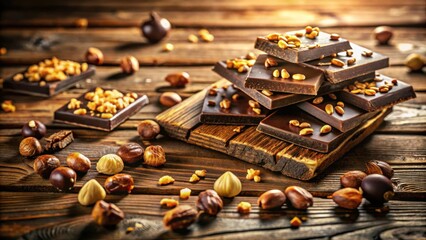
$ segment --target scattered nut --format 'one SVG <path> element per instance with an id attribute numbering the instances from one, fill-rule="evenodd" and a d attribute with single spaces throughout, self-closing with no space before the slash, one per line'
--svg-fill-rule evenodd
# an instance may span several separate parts
<path id="1" fill-rule="evenodd" d="M 137 59 L 135 57 L 131 56 L 127 56 L 123 58 L 122 57 L 120 64 L 123 73 L 130 74 L 132 74 L 138 71 L 139 71 L 139 63 Z"/>
<path id="2" fill-rule="evenodd" d="M 394 196 L 394 192 L 392 182 L 386 177 L 382 175 L 378 174 L 372 174 L 365 177 L 362 182 L 361 187 L 363 195 L 367 200 L 374 204 L 382 204 L 390 200 Z"/>
<path id="3" fill-rule="evenodd" d="M 297 217 L 295 217 L 291 219 L 290 222 L 291 227 L 297 228 L 301 226 L 302 225 L 302 221 Z"/>
<path id="4" fill-rule="evenodd" d="M 185 72 L 180 72 L 176 73 L 172 73 L 167 75 L 165 79 L 165 81 L 169 82 L 172 87 L 185 87 L 190 81 L 190 77 L 189 73 Z"/>
<path id="5" fill-rule="evenodd" d="M 67 166 L 71 168 L 75 171 L 80 173 L 84 173 L 88 172 L 91 166 L 91 162 L 89 158 L 78 152 L 72 152 L 66 157 Z"/>
<path id="6" fill-rule="evenodd" d="M 134 180 L 132 176 L 128 174 L 116 174 L 107 178 L 104 184 L 104 186 L 106 190 L 109 194 L 131 193 L 134 187 Z"/>
<path id="7" fill-rule="evenodd" d="M 321 127 L 320 132 L 322 134 L 326 134 L 330 132 L 331 132 L 332 128 L 330 125 L 325 125 Z"/>
<path id="8" fill-rule="evenodd" d="M 166 162 L 166 158 L 164 149 L 161 146 L 157 145 L 151 145 L 146 148 L 144 152 L 144 164 L 145 164 L 149 166 L 158 167 L 165 164 Z"/>
<path id="9" fill-rule="evenodd" d="M 120 209 L 115 205 L 111 203 L 108 203 L 102 200 L 101 200 L 97 202 L 96 203 L 91 213 L 92 217 L 97 224 L 103 226 L 112 226 L 116 225 L 121 221 L 123 220 L 125 216 L 123 211 Z"/>
<path id="10" fill-rule="evenodd" d="M 367 176 L 367 174 L 361 171 L 355 170 L 354 171 L 350 171 L 343 174 L 340 178 L 340 182 L 343 187 L 348 188 L 348 187 L 358 189 L 361 185 L 362 180 Z"/>
<path id="11" fill-rule="evenodd" d="M 151 140 L 156 138 L 160 132 L 160 127 L 158 123 L 152 120 L 142 120 L 138 125 L 137 130 L 140 137 L 144 140 Z"/>
<path id="12" fill-rule="evenodd" d="M 159 101 L 163 106 L 167 107 L 171 107 L 181 102 L 182 102 L 182 98 L 177 93 L 173 92 L 166 92 L 162 93 L 159 99 Z"/>
<path id="13" fill-rule="evenodd" d="M 85 58 L 87 62 L 87 63 L 97 65 L 102 65 L 104 61 L 104 56 L 101 50 L 97 48 L 91 47 L 86 51 Z"/>
<path id="14" fill-rule="evenodd" d="M 227 171 L 216 180 L 214 184 L 214 189 L 220 196 L 225 197 L 231 198 L 236 196 L 241 192 L 242 188 L 241 182 L 240 181 L 232 172 L 228 171 Z"/>
<path id="15" fill-rule="evenodd" d="M 301 81 L 306 79 L 306 76 L 302 74 L 293 74 L 292 77 L 293 80 L 296 80 Z"/>
<path id="16" fill-rule="evenodd" d="M 206 170 L 196 170 L 195 173 L 198 177 L 205 177 L 207 172 Z"/>
<path id="17" fill-rule="evenodd" d="M 195 183 L 199 181 L 200 181 L 200 177 L 196 174 L 194 174 L 196 173 L 192 174 L 189 180 L 190 183 Z"/>
<path id="18" fill-rule="evenodd" d="M 73 188 L 76 181 L 76 179 L 77 175 L 75 171 L 70 168 L 66 167 L 57 167 L 51 172 L 49 180 L 50 180 L 50 183 L 60 191 L 67 191 Z"/>
<path id="19" fill-rule="evenodd" d="M 199 40 L 197 36 L 193 34 L 190 34 L 188 37 L 188 41 L 192 43 L 198 43 Z"/>
<path id="20" fill-rule="evenodd" d="M 361 192 L 356 189 L 347 187 L 349 188 L 344 188 L 337 191 L 333 193 L 332 198 L 335 203 L 340 207 L 348 209 L 355 209 L 361 204 L 362 200 L 362 196 Z"/>
<path id="21" fill-rule="evenodd" d="M 253 182 L 259 183 L 261 181 L 261 177 L 256 175 L 257 176 L 254 176 L 253 180 L 255 181 Z"/>
<path id="22" fill-rule="evenodd" d="M 95 179 L 92 179 L 85 183 L 81 189 L 78 194 L 78 200 L 81 205 L 85 206 L 93 204 L 100 200 L 102 200 L 106 197 L 106 193 L 104 189 Z"/>
<path id="23" fill-rule="evenodd" d="M 219 195 L 218 195 L 216 191 L 210 189 L 200 193 L 197 199 L 196 204 L 197 210 L 202 212 L 211 216 L 216 216 L 223 208 L 223 202 Z"/>
<path id="24" fill-rule="evenodd" d="M 77 19 L 76 19 L 74 23 L 76 27 L 81 28 L 87 28 L 88 24 L 88 19 L 84 18 L 79 18 Z"/>
<path id="25" fill-rule="evenodd" d="M 245 214 L 250 213 L 251 209 L 251 204 L 248 202 L 240 202 L 237 206 L 237 211 L 241 214 Z"/>
<path id="26" fill-rule="evenodd" d="M 293 207 L 297 209 L 306 209 L 313 205 L 313 198 L 312 194 L 303 188 L 296 186 L 290 186 L 285 189 L 285 194 L 287 198 L 290 202 Z"/>
<path id="27" fill-rule="evenodd" d="M 280 207 L 284 204 L 286 200 L 286 196 L 285 195 L 282 191 L 275 189 L 264 192 L 258 199 L 257 202 L 260 208 L 265 209 L 271 209 Z"/>
<path id="28" fill-rule="evenodd" d="M 21 135 L 24 137 L 34 137 L 38 139 L 40 139 L 45 136 L 46 132 L 46 128 L 44 124 L 39 121 L 37 121 L 31 120 L 22 127 L 21 131 Z"/>
<path id="29" fill-rule="evenodd" d="M 347 65 L 354 65 L 356 62 L 356 58 L 351 58 L 347 60 Z"/>
<path id="30" fill-rule="evenodd" d="M 331 64 L 334 65 L 338 67 L 342 67 L 346 64 L 344 62 L 336 58 L 332 58 L 334 59 L 331 59 Z"/>
<path id="31" fill-rule="evenodd" d="M 164 52 L 170 52 L 174 50 L 174 45 L 171 43 L 165 43 L 162 48 Z"/>
<path id="32" fill-rule="evenodd" d="M 164 175 L 166 176 L 161 177 L 158 182 L 159 185 L 167 185 L 173 183 L 174 183 L 175 179 L 168 175 Z"/>
<path id="33" fill-rule="evenodd" d="M 291 120 L 290 119 L 289 124 L 293 126 L 298 127 L 300 124 L 298 120 Z"/>
<path id="34" fill-rule="evenodd" d="M 6 100 L 2 102 L 1 107 L 4 112 L 14 112 L 16 111 L 16 107 L 13 104 L 11 100 Z"/>
<path id="35" fill-rule="evenodd" d="M 311 124 L 307 122 L 304 122 L 300 123 L 299 127 L 302 128 L 310 128 L 311 126 Z"/>
<path id="36" fill-rule="evenodd" d="M 380 27 L 376 27 L 374 31 L 374 37 L 380 45 L 387 45 L 393 35 L 393 30 L 391 27 L 387 26 L 378 26 Z"/>
<path id="37" fill-rule="evenodd" d="M 44 178 L 49 178 L 50 175 L 53 170 L 60 166 L 60 162 L 59 160 L 56 156 L 52 155 L 46 155 L 41 155 L 36 158 L 34 162 L 33 168 L 35 172 Z"/>
<path id="38" fill-rule="evenodd" d="M 335 108 L 336 112 L 340 115 L 343 115 L 345 111 L 344 110 L 341 106 L 335 106 Z"/>
<path id="39" fill-rule="evenodd" d="M 179 202 L 177 200 L 168 198 L 163 198 L 162 200 L 161 198 L 160 204 L 161 206 L 165 206 L 169 208 L 173 208 L 179 205 Z"/>
<path id="40" fill-rule="evenodd" d="M 330 40 L 335 40 L 333 41 L 338 40 L 339 40 L 340 36 L 339 34 L 334 33 L 330 35 Z"/>
<path id="41" fill-rule="evenodd" d="M 425 57 L 421 55 L 416 53 L 411 53 L 413 54 L 408 55 L 405 60 L 404 62 L 406 67 L 407 67 L 412 71 L 418 71 L 422 70 L 423 66 L 425 65 L 426 61 Z"/>
<path id="42" fill-rule="evenodd" d="M 34 156 L 39 155 L 43 152 L 43 149 L 40 143 L 36 138 L 32 137 L 29 137 L 25 138 L 20 142 L 19 151 L 22 156 L 26 157 L 30 157 Z"/>
<path id="43" fill-rule="evenodd" d="M 329 104 L 328 103 L 325 107 L 325 110 L 327 114 L 332 115 L 334 112 L 333 105 Z"/>
<path id="44" fill-rule="evenodd" d="M 316 105 L 322 103 L 324 99 L 322 98 L 324 97 L 315 97 L 317 98 L 313 99 L 312 103 L 313 101 L 313 105 L 314 103 Z"/>
<path id="45" fill-rule="evenodd" d="M 188 205 L 180 205 L 167 212 L 166 213 L 163 219 L 163 222 L 164 226 L 169 228 L 174 231 L 176 231 L 186 229 L 192 224 L 196 221 L 197 215 L 198 214 L 196 210 L 192 207 Z"/>
<path id="46" fill-rule="evenodd" d="M 115 154 L 108 154 L 103 156 L 99 159 L 99 160 L 96 166 L 97 171 L 104 174 L 109 175 L 113 175 L 118 173 L 122 171 L 124 167 L 124 164 L 122 158 Z"/>
<path id="47" fill-rule="evenodd" d="M 122 159 L 125 164 L 134 164 L 138 162 L 143 159 L 144 149 L 139 144 L 135 143 L 128 143 L 123 145 L 118 149 L 116 154 Z M 145 121 L 149 121 L 151 120 L 147 120 Z"/>
<path id="48" fill-rule="evenodd" d="M 312 128 L 304 128 L 299 131 L 299 135 L 303 136 L 312 135 L 314 131 Z"/>
<path id="49" fill-rule="evenodd" d="M 191 189 L 187 188 L 184 188 L 180 190 L 180 198 L 186 200 L 184 199 L 189 199 L 189 198 L 191 194 Z"/>
<path id="50" fill-rule="evenodd" d="M 382 161 L 374 160 L 375 161 L 370 161 L 366 163 L 366 172 L 368 175 L 373 174 L 378 174 L 383 175 L 388 178 L 391 179 L 393 176 L 394 175 L 394 171 L 392 167 L 386 162 Z"/>
<path id="51" fill-rule="evenodd" d="M 361 55 L 365 57 L 372 57 L 373 53 L 372 51 L 368 50 L 364 50 Z"/>

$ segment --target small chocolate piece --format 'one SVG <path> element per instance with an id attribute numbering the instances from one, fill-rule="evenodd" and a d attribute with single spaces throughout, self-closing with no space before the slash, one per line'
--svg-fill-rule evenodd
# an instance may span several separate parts
<path id="1" fill-rule="evenodd" d="M 361 187 L 364 197 L 373 204 L 377 204 L 380 205 L 388 201 L 393 198 L 394 194 L 393 186 L 391 181 L 386 177 L 382 175 L 378 174 L 371 174 L 364 178 L 361 184 Z"/>
<path id="2" fill-rule="evenodd" d="M 210 124 L 243 125 L 257 125 L 262 119 L 266 117 L 268 110 L 262 107 L 255 101 L 254 101 L 244 93 L 230 85 L 225 89 L 220 87 L 214 90 L 218 93 L 213 96 L 208 93 L 206 95 L 200 117 L 200 122 Z M 215 101 L 215 105 L 211 105 L 211 101 Z"/>
<path id="3" fill-rule="evenodd" d="M 155 12 L 151 12 L 150 15 L 150 19 L 142 23 L 141 28 L 142 33 L 144 37 L 146 37 L 148 41 L 152 43 L 156 43 L 160 41 L 165 37 L 167 36 L 171 28 L 171 24 L 170 23 L 167 19 L 163 18 L 162 18 Z"/>
<path id="4" fill-rule="evenodd" d="M 46 142 L 45 149 L 47 152 L 51 152 L 56 151 L 63 149 L 71 143 L 72 143 L 74 139 L 72 131 L 68 130 L 62 130 L 58 132 L 53 134 L 46 138 L 45 137 Z"/>
<path id="5" fill-rule="evenodd" d="M 300 48 L 285 48 L 287 49 L 280 48 L 276 42 L 268 40 L 266 37 L 258 37 L 255 44 L 255 48 L 265 52 L 268 54 L 293 63 L 299 63 L 306 62 L 312 60 L 321 58 L 321 56 L 328 56 L 334 53 L 343 51 L 347 50 L 351 48 L 348 40 L 341 38 L 341 37 L 337 40 L 331 40 L 331 35 L 320 31 L 316 38 L 312 39 L 305 36 L 299 37 L 300 41 Z M 284 33 L 287 35 L 294 35 L 298 32 L 305 32 L 305 30 L 300 30 Z"/>
<path id="6" fill-rule="evenodd" d="M 245 83 L 245 87 L 261 90 L 266 89 L 271 91 L 311 95 L 316 95 L 323 81 L 324 76 L 321 71 L 310 68 L 297 64 L 292 63 L 267 55 L 259 55 L 254 65 L 248 75 Z M 273 59 L 278 65 L 267 68 L 264 67 L 264 63 L 267 58 Z M 289 78 L 282 78 L 282 73 L 280 77 L 274 77 L 273 72 L 276 71 L 281 71 L 284 69 L 287 71 L 284 71 Z"/>

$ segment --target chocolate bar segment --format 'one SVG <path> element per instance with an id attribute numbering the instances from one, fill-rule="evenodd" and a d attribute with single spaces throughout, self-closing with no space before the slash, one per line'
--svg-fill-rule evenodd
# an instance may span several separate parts
<path id="1" fill-rule="evenodd" d="M 373 116 L 375 112 L 368 112 L 352 105 L 344 102 L 337 98 L 333 93 L 329 95 L 325 95 L 302 103 L 297 104 L 297 107 L 309 114 L 313 116 L 335 128 L 341 131 L 341 132 L 345 132 L 359 125 L 367 119 Z M 330 105 L 332 112 L 327 113 L 326 108 L 330 109 Z"/>
<path id="2" fill-rule="evenodd" d="M 316 95 L 323 81 L 324 77 L 322 71 L 301 65 L 285 61 L 265 54 L 266 55 L 259 55 L 255 63 L 251 69 L 245 82 L 245 87 L 261 90 L 266 89 L 271 91 L 301 94 L 308 95 Z M 273 72 L 277 70 L 281 73 L 282 69 L 284 69 L 289 73 L 289 78 L 275 77 L 273 76 Z M 276 63 L 277 65 L 266 68 L 264 63 L 267 59 Z M 304 76 L 305 80 L 298 80 L 294 79 L 296 74 L 300 74 Z"/>
<path id="3" fill-rule="evenodd" d="M 200 122 L 208 124 L 237 125 L 257 125 L 260 121 L 266 117 L 268 110 L 261 106 L 260 104 L 253 100 L 243 92 L 235 88 L 230 84 L 223 87 L 213 88 L 208 91 L 204 100 L 202 110 L 200 117 Z"/>
<path id="4" fill-rule="evenodd" d="M 301 45 L 297 48 L 288 48 L 284 49 L 279 47 L 277 41 L 271 41 L 266 38 L 268 37 L 258 37 L 255 43 L 255 48 L 263 51 L 268 54 L 287 61 L 294 63 L 300 63 L 305 62 L 316 59 L 336 53 L 341 52 L 347 50 L 351 48 L 348 40 L 341 38 L 337 40 L 330 40 L 330 34 L 323 32 L 319 32 L 319 35 L 313 39 L 306 37 L 306 34 L 303 34 L 303 36 L 299 37 Z M 295 33 L 304 33 L 306 30 L 296 31 L 288 32 L 283 35 L 288 35 L 292 36 L 297 34 Z"/>
<path id="5" fill-rule="evenodd" d="M 116 90 L 108 89 L 94 88 L 82 95 L 76 99 L 72 99 L 71 101 L 54 112 L 54 121 L 74 125 L 95 129 L 106 131 L 111 131 L 141 109 L 145 105 L 149 103 L 148 97 L 145 95 L 138 95 L 134 93 L 121 93 L 127 97 L 131 94 L 133 100 L 129 100 L 128 106 L 125 102 L 124 108 L 117 109 L 115 113 L 105 112 L 104 106 L 110 108 L 111 104 L 105 105 L 96 105 L 96 97 L 93 97 L 93 94 L 100 89 L 105 92 L 114 91 L 113 94 L 117 93 Z M 70 108 L 68 104 L 75 104 L 78 103 L 78 108 Z M 89 94 L 92 98 L 88 100 Z M 117 101 L 121 103 L 121 100 Z"/>
<path id="6" fill-rule="evenodd" d="M 389 58 L 378 53 L 372 52 L 369 50 L 358 45 L 351 43 L 352 49 L 347 51 L 338 53 L 335 57 L 333 56 L 329 56 L 322 59 L 318 59 L 301 64 L 303 65 L 318 69 L 324 72 L 327 80 L 333 83 L 338 83 L 364 74 L 367 72 L 372 72 L 379 69 L 385 68 L 389 66 Z M 342 66 L 338 65 L 340 64 L 345 64 Z M 350 61 L 354 61 L 353 63 Z"/>
<path id="7" fill-rule="evenodd" d="M 339 99 L 343 101 L 351 104 L 367 111 L 374 111 L 392 106 L 396 104 L 417 97 L 412 86 L 404 82 L 384 75 L 378 74 L 374 80 L 363 83 L 357 83 L 349 86 L 342 91 L 336 93 Z"/>

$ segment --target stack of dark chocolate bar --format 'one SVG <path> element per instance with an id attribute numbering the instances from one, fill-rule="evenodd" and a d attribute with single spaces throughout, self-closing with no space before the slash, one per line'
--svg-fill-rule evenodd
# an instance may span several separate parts
<path id="1" fill-rule="evenodd" d="M 307 27 L 303 30 L 284 33 L 272 33 L 256 39 L 255 48 L 265 52 L 257 57 L 253 54 L 218 62 L 212 70 L 231 82 L 229 86 L 221 87 L 214 86 L 208 90 L 200 117 L 201 123 L 212 124 L 258 125 L 257 130 L 273 137 L 316 151 L 326 153 L 331 151 L 335 148 L 362 123 L 378 114 L 379 110 L 389 108 L 395 104 L 416 97 L 412 86 L 399 80 L 376 73 L 376 70 L 388 67 L 389 58 L 352 43 L 336 34 L 323 33 L 317 28 Z"/>

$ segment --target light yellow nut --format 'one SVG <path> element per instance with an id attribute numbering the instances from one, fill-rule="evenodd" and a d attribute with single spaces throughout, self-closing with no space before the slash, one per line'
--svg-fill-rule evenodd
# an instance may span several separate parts
<path id="1" fill-rule="evenodd" d="M 225 197 L 229 197 L 229 198 L 237 196 L 241 191 L 242 189 L 241 181 L 231 172 L 227 171 L 216 180 L 214 184 L 214 189 L 220 196 Z"/>
<path id="2" fill-rule="evenodd" d="M 78 201 L 81 205 L 88 206 L 86 205 L 91 205 L 97 202 L 97 201 L 105 199 L 106 196 L 106 192 L 103 187 L 99 184 L 97 180 L 93 179 L 92 179 L 85 183 L 81 189 L 78 194 Z"/>
<path id="3" fill-rule="evenodd" d="M 162 176 L 158 181 L 158 184 L 161 185 L 165 185 L 173 183 L 175 180 L 174 178 L 168 175 L 164 175 L 166 176 Z"/>
<path id="4" fill-rule="evenodd" d="M 108 175 L 112 175 L 116 174 L 120 172 L 124 169 L 124 164 L 122 160 L 118 155 L 114 154 L 108 154 L 103 156 L 99 159 L 99 160 L 96 166 L 97 171 L 104 174 Z"/>

